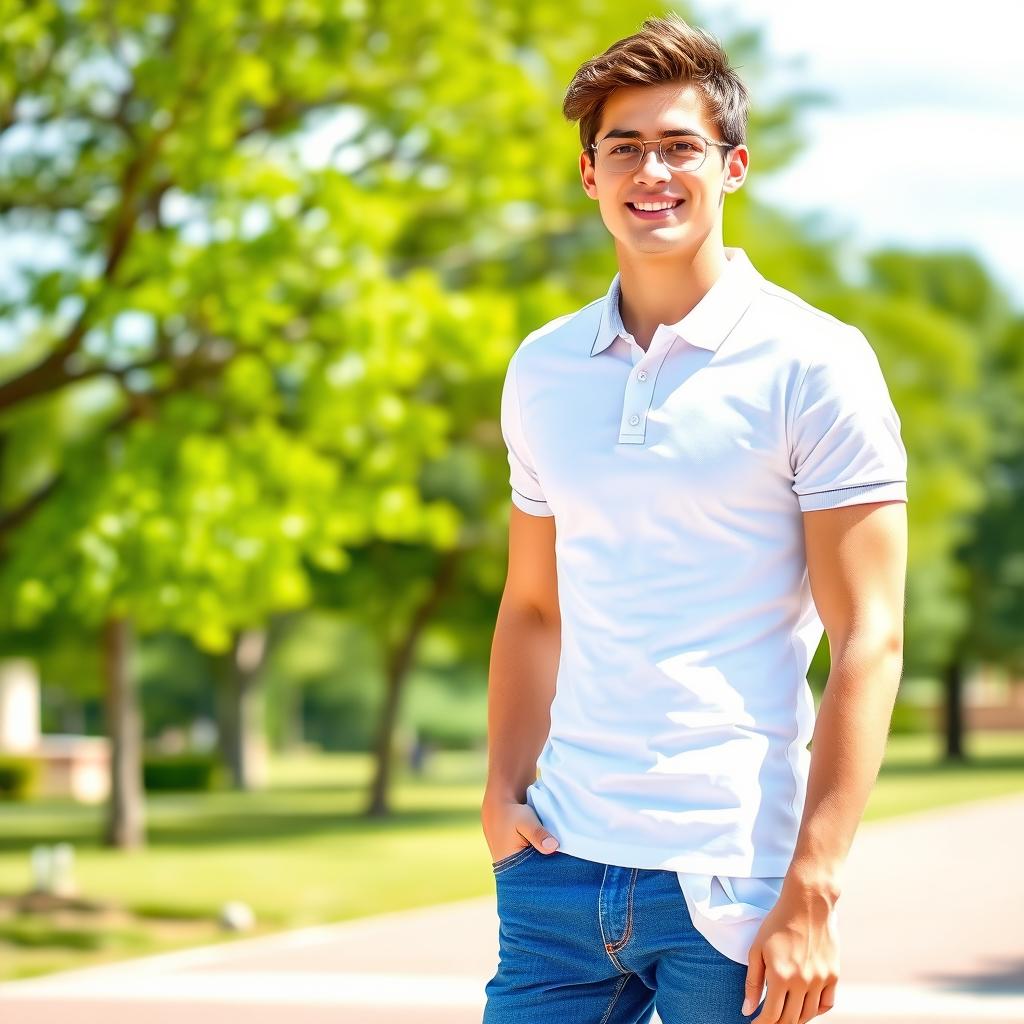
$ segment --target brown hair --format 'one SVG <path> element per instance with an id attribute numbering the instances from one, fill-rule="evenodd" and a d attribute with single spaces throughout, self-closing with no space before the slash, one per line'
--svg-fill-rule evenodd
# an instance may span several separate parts
<path id="1" fill-rule="evenodd" d="M 607 98 L 615 89 L 625 86 L 649 86 L 672 82 L 692 83 L 702 96 L 706 116 L 720 134 L 721 140 L 731 146 L 745 145 L 749 100 L 747 88 L 732 68 L 720 43 L 708 31 L 688 24 L 673 11 L 663 17 L 647 18 L 637 33 L 619 40 L 602 53 L 586 61 L 576 72 L 566 91 L 562 110 L 567 120 L 579 122 L 581 143 L 589 159 Z"/>

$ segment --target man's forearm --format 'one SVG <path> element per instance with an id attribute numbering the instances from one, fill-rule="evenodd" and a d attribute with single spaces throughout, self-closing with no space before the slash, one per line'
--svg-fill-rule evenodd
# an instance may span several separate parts
<path id="1" fill-rule="evenodd" d="M 560 650 L 561 622 L 548 620 L 531 610 L 514 609 L 503 605 L 498 614 L 492 644 L 488 684 L 488 767 L 484 803 L 491 799 L 525 801 L 526 789 L 536 780 L 536 765 L 550 728 L 550 707 L 554 694 Z"/>
<path id="2" fill-rule="evenodd" d="M 879 631 L 854 635 L 836 653 L 819 709 L 813 735 L 806 799 L 794 854 L 784 885 L 821 891 L 833 903 L 840 894 L 842 869 L 883 760 L 893 708 L 902 671 L 902 632 Z"/>

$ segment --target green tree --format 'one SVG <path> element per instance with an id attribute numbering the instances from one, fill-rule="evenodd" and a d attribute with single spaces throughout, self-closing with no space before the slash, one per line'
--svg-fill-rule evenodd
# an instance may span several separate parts
<path id="1" fill-rule="evenodd" d="M 922 505 L 916 520 L 908 591 L 916 610 L 910 629 L 915 665 L 935 672 L 943 682 L 945 757 L 964 758 L 963 680 L 968 664 L 980 661 L 1010 665 L 1019 655 L 1020 633 L 1010 625 L 1021 604 L 1012 595 L 1013 563 L 1020 560 L 1020 541 L 1012 526 L 1024 496 L 1012 469 L 1024 449 L 1020 411 L 1024 379 L 1016 346 L 1020 337 L 1019 316 L 1015 321 L 1008 298 L 973 254 L 954 252 L 921 254 L 886 249 L 870 259 L 872 301 L 868 313 L 887 336 L 895 380 L 907 396 L 908 446 L 914 456 L 916 504 Z"/>
<path id="2" fill-rule="evenodd" d="M 9 630 L 37 628 L 40 623 L 70 617 L 102 636 L 108 686 L 107 707 L 114 773 L 105 839 L 113 845 L 132 846 L 143 842 L 140 762 L 142 733 L 130 655 L 132 633 L 174 630 L 215 651 L 230 646 L 234 632 L 263 621 L 271 613 L 302 606 L 308 599 L 306 563 L 342 564 L 345 543 L 362 535 L 363 524 L 336 506 L 337 465 L 314 453 L 266 419 L 213 432 L 195 422 L 203 407 L 195 398 L 165 406 L 159 419 L 138 421 L 118 438 L 102 437 L 83 447 L 81 460 L 68 466 L 61 486 L 17 533 L 17 541 L 0 568 L 4 626 Z"/>

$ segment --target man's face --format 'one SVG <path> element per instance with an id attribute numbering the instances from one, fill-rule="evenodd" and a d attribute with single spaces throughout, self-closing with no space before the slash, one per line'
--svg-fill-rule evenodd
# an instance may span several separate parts
<path id="1" fill-rule="evenodd" d="M 580 167 L 585 193 L 598 201 L 602 219 L 619 246 L 640 253 L 696 252 L 716 226 L 720 229 L 723 194 L 740 188 L 745 176 L 749 156 L 745 145 L 729 151 L 721 147 L 710 147 L 702 165 L 693 171 L 671 169 L 661 162 L 656 144 L 648 147 L 639 166 L 631 172 L 609 170 L 598 157 L 596 168 L 592 162 L 593 152 L 581 154 Z M 645 140 L 657 139 L 668 129 L 689 129 L 713 142 L 724 142 L 715 128 L 706 120 L 701 97 L 692 86 L 673 83 L 655 86 L 619 88 L 606 101 L 596 143 L 613 130 L 637 130 Z M 679 205 L 667 212 L 646 217 L 634 210 L 630 203 L 682 200 Z"/>

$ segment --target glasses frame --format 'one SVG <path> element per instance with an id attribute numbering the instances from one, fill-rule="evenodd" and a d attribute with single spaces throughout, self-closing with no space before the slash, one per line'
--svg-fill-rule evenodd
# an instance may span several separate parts
<path id="1" fill-rule="evenodd" d="M 593 152 L 593 162 L 596 169 L 598 145 L 610 138 L 624 142 L 640 143 L 641 147 L 640 157 L 635 166 L 628 170 L 614 171 L 608 173 L 631 173 L 641 166 L 646 158 L 648 146 L 657 143 L 659 159 L 668 170 L 691 172 L 699 170 L 706 160 L 709 150 L 705 151 L 700 163 L 692 167 L 684 169 L 672 167 L 666 160 L 663 147 L 666 142 L 675 141 L 684 136 L 670 136 L 648 140 L 636 139 L 629 136 L 606 136 L 596 142 L 589 145 L 588 149 Z M 686 136 L 700 138 L 708 147 L 714 146 L 730 150 L 737 148 L 737 146 L 710 140 L 695 132 L 687 132 Z"/>

